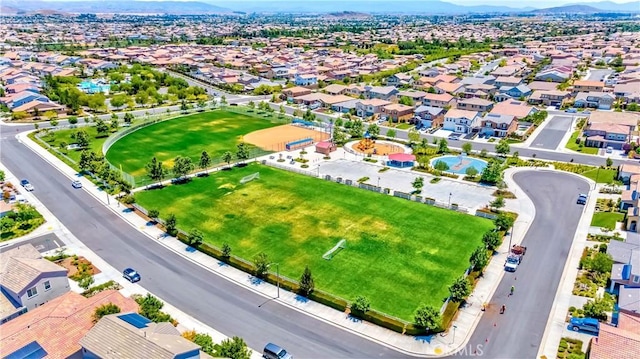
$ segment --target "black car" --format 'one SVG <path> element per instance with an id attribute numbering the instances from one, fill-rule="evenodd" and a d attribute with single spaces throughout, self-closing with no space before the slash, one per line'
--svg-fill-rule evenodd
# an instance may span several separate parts
<path id="1" fill-rule="evenodd" d="M 123 277 L 130 281 L 132 284 L 141 280 L 141 277 L 139 273 L 132 268 L 126 268 L 123 272 Z"/>

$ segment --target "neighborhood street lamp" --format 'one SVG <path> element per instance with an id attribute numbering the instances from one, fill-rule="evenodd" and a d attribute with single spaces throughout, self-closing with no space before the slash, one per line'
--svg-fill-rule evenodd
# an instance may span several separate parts
<path id="1" fill-rule="evenodd" d="M 276 298 L 279 298 L 280 288 L 280 284 L 279 267 L 279 263 L 271 263 L 270 265 L 269 263 L 269 268 L 271 265 L 275 265 L 276 267 L 276 271 L 277 281 L 276 279 L 277 285 L 277 294 Z"/>

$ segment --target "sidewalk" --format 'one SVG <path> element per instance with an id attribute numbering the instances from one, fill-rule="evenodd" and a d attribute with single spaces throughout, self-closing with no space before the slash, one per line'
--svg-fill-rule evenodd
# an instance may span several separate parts
<path id="1" fill-rule="evenodd" d="M 306 300 L 293 293 L 281 290 L 279 298 L 275 299 L 293 309 L 305 313 L 323 321 L 404 353 L 413 355 L 430 356 L 440 356 L 454 353 L 463 348 L 473 332 L 482 314 L 481 307 L 493 294 L 504 272 L 502 265 L 508 252 L 508 241 L 504 241 L 497 254 L 486 269 L 483 280 L 479 282 L 466 307 L 461 309 L 454 324 L 457 328 L 454 340 L 450 340 L 446 333 L 425 337 L 416 337 L 403 335 L 363 321 L 355 320 L 346 316 L 344 312 L 335 310 L 315 302 Z M 247 274 L 227 265 L 223 265 L 216 259 L 200 252 L 186 252 L 187 246 L 173 237 L 167 237 L 156 226 L 147 226 L 146 221 L 134 213 L 126 210 L 113 197 L 98 189 L 88 179 L 80 178 L 84 189 L 134 227 L 160 244 L 198 265 L 220 276 L 267 298 L 277 298 L 277 286 L 262 282 L 256 285 Z M 519 244 L 536 214 L 531 201 L 526 198 L 523 191 L 518 191 L 513 183 L 511 187 L 521 199 L 515 200 L 507 200 L 507 210 L 520 211 L 520 217 L 513 231 L 514 242 Z M 76 172 L 54 156 L 26 137 L 25 133 L 19 135 L 23 143 L 70 178 L 76 178 Z M 107 270 L 111 267 L 99 259 L 87 256 L 101 269 Z M 139 286 L 124 283 L 124 291 L 143 292 Z M 186 327 L 196 327 L 201 324 L 192 319 Z M 82 244 L 75 238 L 75 244 L 81 248 Z M 73 236 L 67 230 L 66 237 Z M 118 271 L 117 277 L 121 277 Z"/>

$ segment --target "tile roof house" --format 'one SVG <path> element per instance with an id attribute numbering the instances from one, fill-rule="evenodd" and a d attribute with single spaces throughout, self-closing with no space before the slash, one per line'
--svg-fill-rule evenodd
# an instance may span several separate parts
<path id="1" fill-rule="evenodd" d="M 0 298 L 0 322 L 4 323 L 38 307 L 68 292 L 70 288 L 66 269 L 43 258 L 32 244 L 24 244 L 0 254 L 0 287 L 1 291 Z"/>
<path id="2" fill-rule="evenodd" d="M 591 339 L 591 342 L 586 356 L 590 359 L 633 359 L 637 358 L 640 351 L 640 319 L 624 313 L 620 313 L 617 327 L 606 325 L 601 325 L 598 336 Z"/>
<path id="3" fill-rule="evenodd" d="M 517 119 L 521 119 L 525 118 L 530 115 L 536 113 L 538 110 L 534 107 L 526 105 L 526 102 L 513 100 L 509 100 L 497 103 L 496 103 L 490 113 L 494 114 L 505 115 L 509 115 L 513 116 Z"/>
<path id="4" fill-rule="evenodd" d="M 117 305 L 124 312 L 138 311 L 138 305 L 133 299 L 127 298 L 114 289 L 98 293 L 88 299 L 74 292 L 69 292 L 7 323 L 0 325 L 0 356 L 4 357 L 21 349 L 35 341 L 47 354 L 47 358 L 57 359 L 82 357 L 82 349 L 79 343 L 80 339 L 94 326 L 93 315 L 97 307 L 110 303 Z"/>
<path id="5" fill-rule="evenodd" d="M 580 80 L 578 80 L 573 83 L 573 91 L 576 92 L 599 92 L 603 91 L 604 87 L 604 83 L 600 81 Z"/>
<path id="6" fill-rule="evenodd" d="M 527 85 L 522 84 L 517 86 L 504 86 L 500 87 L 498 91 L 499 93 L 495 95 L 494 100 L 500 102 L 512 99 L 516 99 L 525 98 L 531 95 L 532 91 Z"/>
<path id="7" fill-rule="evenodd" d="M 622 149 L 625 143 L 628 143 L 633 128 L 622 124 L 598 122 L 594 123 L 588 123 L 583 133 L 586 138 L 584 146 L 602 148 L 611 147 L 618 150 Z"/>
<path id="8" fill-rule="evenodd" d="M 603 92 L 579 92 L 576 96 L 574 102 L 574 107 L 587 108 L 595 108 L 605 110 L 611 109 L 616 98 L 614 94 Z"/>
<path id="9" fill-rule="evenodd" d="M 415 109 L 414 113 L 415 117 L 414 118 L 420 128 L 430 128 L 441 127 L 443 123 L 444 119 L 444 114 L 447 112 L 443 108 L 427 106 L 422 105 Z"/>
<path id="10" fill-rule="evenodd" d="M 84 356 L 90 358 L 152 358 L 157 359 L 210 358 L 210 356 L 200 351 L 200 346 L 182 337 L 179 331 L 170 323 L 154 323 L 136 313 L 127 313 L 123 312 L 102 317 L 79 341 Z"/>
<path id="11" fill-rule="evenodd" d="M 490 136 L 499 137 L 506 137 L 517 130 L 517 122 L 516 118 L 512 115 L 507 115 L 491 114 L 491 113 L 484 116 L 480 121 L 480 125 L 479 132 Z"/>
<path id="12" fill-rule="evenodd" d="M 369 100 L 361 100 L 356 103 L 356 112 L 357 116 L 364 118 L 366 117 L 373 116 L 377 114 L 381 114 L 383 111 L 383 107 L 392 103 L 386 100 L 378 99 L 371 99 Z"/>
<path id="13" fill-rule="evenodd" d="M 455 106 L 459 109 L 481 112 L 487 112 L 491 110 L 494 104 L 492 101 L 487 100 L 480 98 L 470 98 L 466 99 L 460 99 Z"/>
<path id="14" fill-rule="evenodd" d="M 390 104 L 382 108 L 382 113 L 389 121 L 396 122 L 405 122 L 411 119 L 413 116 L 414 106 L 408 106 L 400 104 Z"/>

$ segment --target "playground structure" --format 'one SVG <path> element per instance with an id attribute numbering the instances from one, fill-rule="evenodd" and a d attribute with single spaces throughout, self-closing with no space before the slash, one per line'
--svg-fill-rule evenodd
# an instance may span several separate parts
<path id="1" fill-rule="evenodd" d="M 322 257 L 326 260 L 331 260 L 335 255 L 336 254 L 343 249 L 346 248 L 346 241 L 345 239 L 341 239 L 334 247 L 325 253 Z"/>
<path id="2" fill-rule="evenodd" d="M 358 142 L 352 143 L 351 148 L 355 151 L 363 154 L 372 155 L 387 156 L 391 154 L 398 153 L 405 153 L 404 147 L 393 143 L 388 141 L 377 141 L 372 139 L 365 136 L 365 138 Z"/>
<path id="3" fill-rule="evenodd" d="M 244 177 L 240 180 L 240 184 L 245 184 L 255 179 L 259 179 L 260 177 L 260 173 L 258 172 L 255 173 Z"/>
<path id="4" fill-rule="evenodd" d="M 291 151 L 313 145 L 313 141 L 314 142 L 312 138 L 306 138 L 298 140 L 285 143 L 285 148 L 287 151 Z"/>

